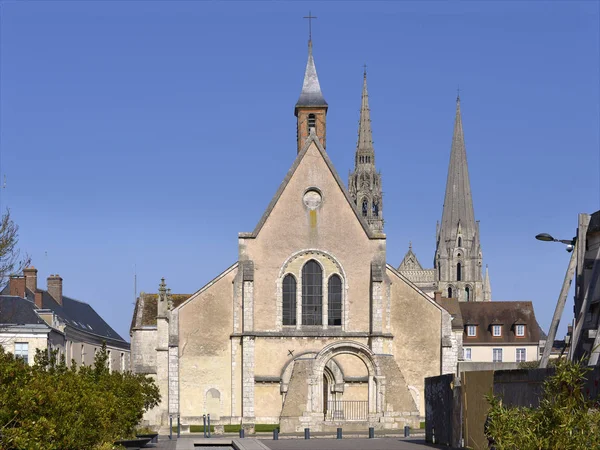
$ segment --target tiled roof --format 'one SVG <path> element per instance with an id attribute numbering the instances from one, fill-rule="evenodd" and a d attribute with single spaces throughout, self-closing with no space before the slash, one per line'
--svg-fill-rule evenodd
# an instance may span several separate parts
<path id="1" fill-rule="evenodd" d="M 459 304 L 464 324 L 477 325 L 477 335 L 473 337 L 468 337 L 465 329 L 463 345 L 468 345 L 472 343 L 501 343 L 536 342 L 546 337 L 536 320 L 532 302 L 528 301 L 492 301 L 488 302 L 460 302 Z M 502 337 L 492 337 L 491 324 L 502 324 Z M 515 331 L 515 324 L 525 324 L 525 337 L 517 337 Z"/>

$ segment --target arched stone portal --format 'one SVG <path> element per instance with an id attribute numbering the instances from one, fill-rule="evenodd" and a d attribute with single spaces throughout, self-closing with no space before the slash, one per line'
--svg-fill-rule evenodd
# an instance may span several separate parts
<path id="1" fill-rule="evenodd" d="M 368 419 L 370 422 L 375 421 L 383 415 L 383 410 L 385 402 L 385 379 L 373 353 L 366 345 L 357 342 L 349 341 L 339 341 L 326 346 L 316 355 L 310 380 L 309 381 L 309 409 L 308 413 L 315 418 L 323 418 L 324 410 L 324 378 L 327 365 L 336 356 L 347 354 L 358 357 L 366 366 L 368 374 Z"/>

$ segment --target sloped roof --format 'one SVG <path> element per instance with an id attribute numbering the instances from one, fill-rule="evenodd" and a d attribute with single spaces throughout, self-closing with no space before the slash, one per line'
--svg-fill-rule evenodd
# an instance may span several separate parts
<path id="1" fill-rule="evenodd" d="M 402 272 L 408 270 L 423 270 L 423 269 L 412 249 L 412 244 L 409 244 L 409 248 L 397 270 Z"/>
<path id="2" fill-rule="evenodd" d="M 89 304 L 63 295 L 62 301 L 62 305 L 58 304 L 48 292 L 44 290 L 38 289 L 37 292 L 42 294 L 42 309 L 50 309 L 69 326 L 75 329 L 114 340 L 119 340 L 127 343 Z M 31 290 L 26 289 L 26 298 L 20 300 L 23 302 L 31 303 L 35 309 L 39 309 L 34 305 L 35 295 Z M 10 291 L 8 284 L 2 292 L 2 294 L 6 294 Z"/>
<path id="3" fill-rule="evenodd" d="M 156 326 L 157 322 L 157 311 L 158 293 L 141 293 L 138 299 L 137 297 L 131 325 L 131 329 L 149 326 Z M 188 294 L 171 294 L 174 309 L 187 300 L 192 295 Z"/>
<path id="4" fill-rule="evenodd" d="M 456 298 L 440 298 L 436 300 L 438 304 L 444 308 L 452 317 L 452 328 L 456 328 L 456 329 L 464 327 L 463 319 L 458 299 Z"/>
<path id="5" fill-rule="evenodd" d="M 33 324 L 45 324 L 45 322 L 35 313 L 36 307 L 32 301 L 16 296 L 0 295 L 0 324 L 22 325 Z"/>
<path id="6" fill-rule="evenodd" d="M 461 312 L 464 324 L 476 324 L 478 328 L 476 337 L 468 337 L 465 330 L 463 345 L 467 346 L 471 343 L 515 343 L 536 342 L 547 337 L 536 320 L 532 301 L 490 301 L 488 302 L 458 302 Z M 491 324 L 502 324 L 502 337 L 492 337 Z M 525 337 L 516 337 L 514 329 L 515 324 L 525 324 Z"/>

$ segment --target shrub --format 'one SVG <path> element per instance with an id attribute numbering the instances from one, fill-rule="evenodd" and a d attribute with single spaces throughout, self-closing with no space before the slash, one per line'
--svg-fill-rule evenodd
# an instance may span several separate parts
<path id="1" fill-rule="evenodd" d="M 487 397 L 491 406 L 486 423 L 486 434 L 492 442 L 496 450 L 579 449 L 600 449 L 600 412 L 597 408 L 598 403 L 584 392 L 584 386 L 589 368 L 585 366 L 584 361 L 572 362 L 562 359 L 557 361 L 555 374 L 545 380 L 543 397 L 538 408 L 515 407 L 509 408 L 502 405 L 502 401 L 491 395 Z"/>
<path id="2" fill-rule="evenodd" d="M 77 368 L 75 364 L 68 369 L 63 358 L 57 362 L 57 351 L 36 353 L 34 366 L 29 366 L 0 348 L 0 448 L 8 450 L 19 449 L 69 450 L 74 449 L 96 449 L 105 448 L 121 437 L 134 437 L 136 425 L 141 421 L 144 411 L 157 405 L 160 399 L 158 388 L 152 381 L 144 376 L 117 372 L 109 373 L 107 366 L 108 357 L 105 346 L 96 354 L 94 366 Z"/>

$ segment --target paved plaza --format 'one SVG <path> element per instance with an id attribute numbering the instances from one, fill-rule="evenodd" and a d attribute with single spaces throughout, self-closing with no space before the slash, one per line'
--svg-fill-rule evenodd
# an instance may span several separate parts
<path id="1" fill-rule="evenodd" d="M 339 440 L 332 438 L 290 439 L 280 439 L 276 441 L 269 439 L 256 439 L 252 438 L 242 439 L 221 437 L 208 440 L 213 444 L 209 447 L 213 450 L 231 448 L 229 442 L 234 441 L 235 445 L 244 450 L 414 450 L 437 449 L 442 447 L 426 444 L 423 439 L 400 438 L 394 437 L 369 439 L 365 438 L 351 438 Z M 187 435 L 169 440 L 168 436 L 160 436 L 158 444 L 147 447 L 162 450 L 178 450 L 193 449 L 196 442 L 204 440 L 201 435 Z M 218 445 L 220 440 L 224 442 L 223 446 Z"/>

